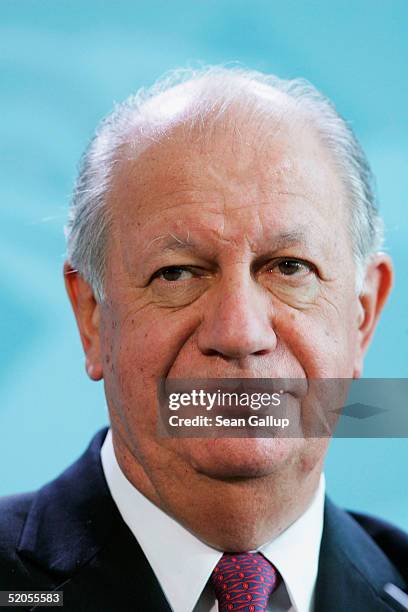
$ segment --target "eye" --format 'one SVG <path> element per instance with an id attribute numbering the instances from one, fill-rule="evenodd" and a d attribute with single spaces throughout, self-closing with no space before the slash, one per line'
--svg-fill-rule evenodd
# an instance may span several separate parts
<path id="1" fill-rule="evenodd" d="M 305 275 L 314 270 L 313 265 L 305 261 L 296 259 L 283 259 L 276 262 L 274 267 L 278 268 L 279 272 L 284 276 Z"/>
<path id="2" fill-rule="evenodd" d="M 193 275 L 191 271 L 181 266 L 168 266 L 170 267 L 163 268 L 157 271 L 154 275 L 152 279 L 157 278 L 169 282 L 174 282 L 182 280 L 186 280 L 191 279 Z"/>

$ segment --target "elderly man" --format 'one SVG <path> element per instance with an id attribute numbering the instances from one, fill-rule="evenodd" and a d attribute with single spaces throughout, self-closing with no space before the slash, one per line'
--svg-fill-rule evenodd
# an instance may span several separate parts
<path id="1" fill-rule="evenodd" d="M 392 610 L 397 597 L 404 597 L 407 545 L 404 534 L 380 521 L 342 511 L 325 498 L 322 469 L 328 438 L 277 437 L 165 437 L 157 434 L 157 381 L 171 379 L 263 378 L 314 379 L 360 377 L 366 351 L 393 279 L 390 258 L 380 251 L 381 225 L 373 198 L 367 161 L 353 134 L 326 99 L 310 85 L 241 70 L 214 68 L 178 74 L 123 102 L 101 125 L 84 156 L 67 226 L 68 258 L 64 268 L 65 280 L 83 344 L 87 372 L 92 381 L 103 379 L 111 426 L 97 434 L 85 454 L 61 476 L 37 492 L 2 501 L 1 589 L 63 591 L 65 610 L 210 612 L 215 610 L 368 612 Z"/>

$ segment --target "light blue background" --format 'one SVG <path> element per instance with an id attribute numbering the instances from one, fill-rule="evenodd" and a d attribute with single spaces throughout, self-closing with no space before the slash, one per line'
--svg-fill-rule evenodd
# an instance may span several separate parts
<path id="1" fill-rule="evenodd" d="M 79 157 L 100 118 L 118 101 L 171 68 L 197 62 L 216 63 L 237 60 L 250 67 L 288 77 L 305 76 L 336 102 L 339 111 L 351 122 L 367 152 L 375 172 L 387 230 L 387 244 L 396 264 L 396 287 L 382 319 L 366 363 L 365 377 L 406 377 L 408 373 L 407 205 L 408 183 L 407 125 L 408 5 L 407 0 L 303 1 L 171 1 L 128 2 L 2 0 L 0 6 L 1 84 L 0 142 L 1 154 L 1 312 L 0 495 L 35 488 L 55 475 L 82 451 L 94 431 L 107 422 L 102 383 L 91 383 L 85 375 L 82 351 L 64 289 L 61 271 L 65 248 L 62 230 Z M 335 440 L 329 453 L 326 470 L 329 493 L 341 505 L 379 514 L 408 529 L 407 440 Z"/>

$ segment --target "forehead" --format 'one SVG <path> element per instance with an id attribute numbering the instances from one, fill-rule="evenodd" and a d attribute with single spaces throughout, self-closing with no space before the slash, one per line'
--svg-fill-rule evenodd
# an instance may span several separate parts
<path id="1" fill-rule="evenodd" d="M 252 233 L 255 242 L 261 225 L 263 234 L 292 232 L 294 227 L 335 222 L 344 226 L 345 218 L 345 196 L 343 186 L 333 162 L 314 129 L 300 116 L 292 116 L 290 121 L 283 119 L 280 112 L 266 122 L 249 120 L 237 114 L 198 129 L 191 129 L 184 123 L 171 127 L 161 138 L 135 156 L 131 146 L 124 147 L 114 178 L 109 204 L 113 208 L 114 230 L 121 244 L 134 243 L 133 238 L 138 235 L 137 245 L 141 248 L 164 232 L 211 230 L 211 236 L 220 238 L 220 226 L 222 235 L 238 241 L 241 235 L 247 237 Z"/>

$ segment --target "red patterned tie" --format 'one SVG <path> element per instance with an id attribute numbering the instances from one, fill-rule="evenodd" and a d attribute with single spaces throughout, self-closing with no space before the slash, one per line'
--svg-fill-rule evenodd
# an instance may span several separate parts
<path id="1" fill-rule="evenodd" d="M 228 612 L 238 610 L 245 612 L 265 612 L 269 596 L 277 588 L 279 575 L 274 567 L 259 553 L 225 553 L 211 574 L 211 579 L 219 604 L 219 612 Z"/>

